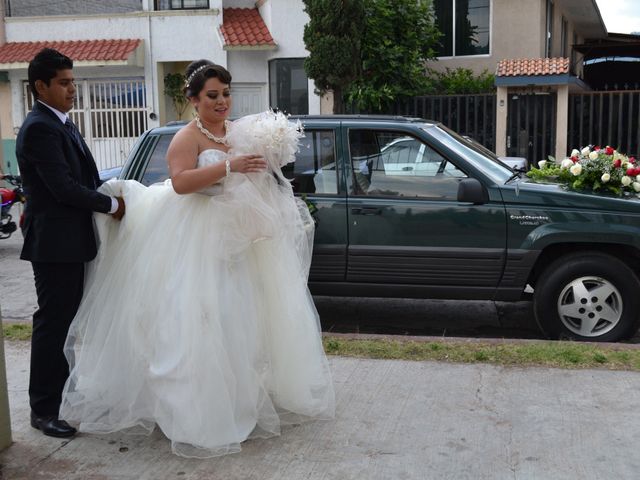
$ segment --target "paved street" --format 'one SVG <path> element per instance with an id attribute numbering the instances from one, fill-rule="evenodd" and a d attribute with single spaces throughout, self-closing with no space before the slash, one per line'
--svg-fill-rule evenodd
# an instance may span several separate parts
<path id="1" fill-rule="evenodd" d="M 411 335 L 527 338 L 542 338 L 533 318 L 530 302 L 507 303 L 479 302 L 464 302 L 445 300 L 371 299 L 315 297 L 324 331 Z M 29 322 L 37 304 L 30 263 L 18 259 L 22 243 L 22 236 L 18 232 L 8 240 L 0 240 L 0 303 L 5 322 Z"/>
<path id="2" fill-rule="evenodd" d="M 480 301 L 390 299 L 324 297 L 314 297 L 320 315 L 323 330 L 327 332 L 388 334 L 397 335 L 421 335 L 445 337 L 507 338 L 535 339 L 543 337 L 534 320 L 531 302 L 518 302 L 512 303 Z M 19 232 L 7 240 L 0 240 L 0 301 L 4 322 L 29 322 L 37 304 L 30 263 L 18 259 L 23 238 Z M 640 343 L 640 333 L 629 342 Z"/>
<path id="3" fill-rule="evenodd" d="M 507 368 L 481 364 L 457 364 L 357 359 L 329 357 L 337 394 L 337 414 L 335 420 L 285 428 L 280 437 L 245 442 L 241 453 L 215 459 L 201 460 L 179 458 L 171 454 L 169 442 L 158 430 L 149 437 L 114 434 L 101 436 L 82 434 L 68 442 L 44 436 L 28 425 L 28 342 L 7 342 L 6 349 L 14 445 L 0 455 L 0 478 L 15 480 L 183 480 L 328 480 L 501 479 L 566 480 L 637 479 L 640 466 L 640 373 L 609 371 L 576 371 L 542 368 Z"/>
<path id="4" fill-rule="evenodd" d="M 169 442 L 159 430 L 148 437 L 114 434 L 102 436 L 82 434 L 69 441 L 46 437 L 30 427 L 27 395 L 29 342 L 5 342 L 5 347 L 14 445 L 0 454 L 0 479 L 25 480 L 233 479 L 288 480 L 311 479 L 361 480 L 432 479 L 635 479 L 640 468 L 640 374 L 634 372 L 561 370 L 544 368 L 507 368 L 488 365 L 374 360 L 329 357 L 337 394 L 337 414 L 335 420 L 285 428 L 281 437 L 244 442 L 242 453 L 215 459 L 201 460 L 179 458 L 171 454 Z M 490 302 L 405 301 L 316 298 L 326 331 L 377 331 L 402 334 L 408 333 L 532 338 L 537 335 L 528 303 L 494 305 Z M 0 300 L 5 321 L 28 321 L 36 305 L 29 263 L 18 260 L 21 237 L 0 241 Z"/>

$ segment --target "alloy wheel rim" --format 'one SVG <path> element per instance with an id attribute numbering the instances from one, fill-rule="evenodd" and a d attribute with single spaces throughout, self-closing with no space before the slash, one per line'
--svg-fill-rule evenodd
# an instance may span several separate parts
<path id="1" fill-rule="evenodd" d="M 559 317 L 564 326 L 571 332 L 584 337 L 596 337 L 604 335 L 617 326 L 621 319 L 623 310 L 623 303 L 621 294 L 611 282 L 603 278 L 594 276 L 586 276 L 575 279 L 565 286 L 558 298 L 557 307 Z"/>

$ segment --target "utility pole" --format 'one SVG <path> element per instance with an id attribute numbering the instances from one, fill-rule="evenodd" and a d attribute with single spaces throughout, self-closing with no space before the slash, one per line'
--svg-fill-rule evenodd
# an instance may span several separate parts
<path id="1" fill-rule="evenodd" d="M 0 0 L 0 47 L 6 43 L 5 20 L 5 0 Z M 2 145 L 0 143 L 0 175 L 2 175 L 4 162 Z M 2 141 L 1 134 L 2 130 L 0 124 L 0 142 Z"/>
<path id="2" fill-rule="evenodd" d="M 4 351 L 4 343 L 2 323 L 2 314 L 0 309 L 0 451 L 11 445 L 12 441 L 9 405 L 8 400 L 8 393 L 6 375 L 6 367 Z M 0 0 L 0 46 L 4 45 L 6 41 L 5 32 L 5 0 Z M 3 163 L 2 147 L 0 148 L 0 167 Z"/>

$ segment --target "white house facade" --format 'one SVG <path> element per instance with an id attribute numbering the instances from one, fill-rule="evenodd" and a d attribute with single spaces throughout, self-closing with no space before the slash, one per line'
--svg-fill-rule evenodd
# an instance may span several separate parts
<path id="1" fill-rule="evenodd" d="M 0 39 L 0 104 L 4 113 L 0 119 L 5 171 L 15 171 L 15 136 L 31 106 L 32 101 L 26 87 L 28 63 L 36 51 L 45 46 L 56 48 L 74 59 L 74 72 L 78 85 L 78 101 L 71 114 L 89 142 L 100 169 L 122 164 L 136 138 L 146 129 L 179 119 L 172 102 L 164 92 L 164 75 L 183 71 L 190 61 L 205 58 L 228 68 L 233 76 L 232 88 L 234 101 L 233 116 L 255 113 L 271 107 L 292 113 L 311 114 L 320 113 L 320 98 L 314 94 L 313 82 L 306 77 L 302 64 L 308 54 L 303 43 L 303 29 L 308 20 L 301 0 L 154 0 L 107 2 L 86 2 L 78 0 L 75 11 L 70 1 L 64 3 L 74 14 L 59 10 L 54 1 L 48 9 L 30 7 L 30 0 L 5 2 L 4 39 Z M 191 112 L 187 111 L 181 119 L 190 119 Z"/>

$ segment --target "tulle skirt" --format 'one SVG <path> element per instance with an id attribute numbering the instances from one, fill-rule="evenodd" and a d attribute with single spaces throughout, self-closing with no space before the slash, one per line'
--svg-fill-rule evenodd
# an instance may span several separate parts
<path id="1" fill-rule="evenodd" d="M 99 256 L 88 266 L 84 297 L 64 347 L 72 371 L 64 389 L 60 417 L 78 426 L 82 432 L 107 433 L 121 430 L 150 433 L 156 424 L 171 441 L 174 453 L 189 457 L 208 457 L 240 451 L 240 443 L 250 437 L 265 437 L 279 434 L 281 425 L 333 417 L 335 399 L 331 377 L 322 346 L 317 313 L 306 285 L 314 226 L 303 203 L 293 198 L 289 186 L 281 185 L 269 174 L 231 175 L 226 181 L 223 195 L 176 194 L 169 183 L 147 187 L 133 181 L 111 181 L 101 187 L 103 192 L 124 195 L 127 211 L 121 223 L 98 213 L 95 217 L 100 240 Z"/>

